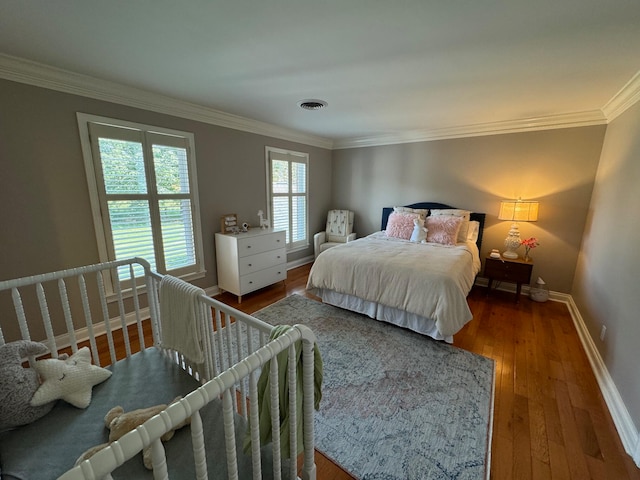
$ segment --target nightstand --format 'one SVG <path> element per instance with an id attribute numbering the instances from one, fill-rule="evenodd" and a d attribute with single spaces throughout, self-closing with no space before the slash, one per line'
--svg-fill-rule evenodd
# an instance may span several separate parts
<path id="1" fill-rule="evenodd" d="M 508 259 L 503 257 L 497 258 L 492 258 L 488 255 L 485 260 L 485 265 L 484 276 L 489 279 L 487 294 L 490 292 L 492 284 L 494 280 L 514 283 L 517 285 L 516 296 L 516 302 L 518 302 L 521 292 L 521 285 L 530 282 L 533 266 L 532 260 L 525 261 L 521 256 L 516 259 Z"/>

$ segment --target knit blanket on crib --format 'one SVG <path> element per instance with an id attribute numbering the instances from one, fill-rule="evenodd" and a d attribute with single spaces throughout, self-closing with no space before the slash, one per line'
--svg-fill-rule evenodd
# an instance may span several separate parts
<path id="1" fill-rule="evenodd" d="M 292 452 L 290 440 L 289 379 L 288 363 L 289 359 L 288 348 L 277 354 L 279 398 L 281 458 L 291 458 Z M 260 445 L 269 444 L 273 438 L 273 433 L 271 421 L 271 402 L 270 391 L 271 387 L 270 372 L 270 360 L 263 367 L 257 384 L 259 411 Z M 296 433 L 297 445 L 293 456 L 295 457 L 303 451 L 303 378 L 303 363 L 301 342 L 299 340 L 296 344 L 296 409 L 297 429 Z M 314 345 L 314 408 L 318 411 L 322 397 L 323 364 L 321 355 L 316 343 Z M 274 327 L 270 335 L 270 341 L 285 333 L 292 327 L 288 325 L 280 325 Z M 249 455 L 251 448 L 250 423 L 244 438 L 244 452 Z"/>

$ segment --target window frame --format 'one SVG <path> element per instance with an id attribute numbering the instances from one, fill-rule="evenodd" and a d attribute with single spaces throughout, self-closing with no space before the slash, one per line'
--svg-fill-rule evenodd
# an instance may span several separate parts
<path id="1" fill-rule="evenodd" d="M 294 194 L 291 188 L 291 163 L 300 163 L 305 165 L 305 190 L 304 194 L 305 200 L 305 237 L 302 241 L 292 242 L 290 233 L 289 240 L 286 245 L 287 252 L 291 253 L 309 248 L 310 244 L 309 223 L 309 175 L 310 171 L 309 164 L 309 154 L 307 153 L 267 146 L 265 148 L 266 168 L 267 214 L 272 226 L 274 221 L 273 210 L 273 201 L 274 197 L 288 197 L 289 201 L 289 232 L 291 233 L 293 224 L 292 207 L 292 198 L 298 196 L 303 196 L 298 193 Z M 289 174 L 289 191 L 285 194 L 280 193 L 276 194 L 272 191 L 272 170 L 271 163 L 272 159 L 288 162 Z"/>
<path id="2" fill-rule="evenodd" d="M 100 263 L 116 259 L 104 181 L 99 157 L 95 149 L 97 142 L 93 143 L 91 137 L 91 124 L 96 125 L 100 129 L 118 128 L 121 134 L 131 129 L 132 138 L 138 136 L 143 146 L 145 175 L 147 183 L 147 191 L 145 195 L 149 202 L 149 209 L 152 220 L 152 231 L 156 264 L 159 270 L 166 264 L 162 247 L 158 250 L 155 246 L 159 243 L 157 235 L 163 236 L 159 220 L 159 201 L 166 199 L 189 199 L 191 204 L 191 218 L 195 260 L 193 265 L 163 272 L 188 280 L 204 277 L 205 273 L 201 222 L 197 184 L 195 149 L 195 139 L 193 133 L 170 129 L 78 112 L 77 118 L 94 225 Z M 167 141 L 156 143 L 162 145 L 184 147 L 187 152 L 187 165 L 189 181 L 189 193 L 171 194 L 164 194 L 156 192 L 155 174 L 153 163 L 153 157 L 150 153 L 153 144 L 152 140 L 154 136 Z M 117 279 L 115 274 L 107 286 L 110 294 L 114 292 L 113 284 Z M 128 282 L 121 282 L 121 288 L 128 288 Z M 170 141 L 171 136 L 176 138 L 176 144 L 172 145 Z"/>

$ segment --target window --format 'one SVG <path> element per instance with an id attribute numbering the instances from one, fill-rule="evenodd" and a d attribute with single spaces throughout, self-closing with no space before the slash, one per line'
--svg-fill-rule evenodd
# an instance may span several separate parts
<path id="1" fill-rule="evenodd" d="M 267 183 L 269 211 L 269 217 L 274 228 L 286 230 L 286 242 L 288 250 L 308 247 L 309 243 L 308 238 L 308 154 L 304 153 L 283 150 L 267 147 L 266 151 L 267 163 Z"/>
<path id="2" fill-rule="evenodd" d="M 182 277 L 204 271 L 200 229 L 198 199 L 195 180 L 194 138 L 192 134 L 82 114 L 78 114 L 78 118 L 101 261 L 115 260 L 137 256 L 146 259 L 154 270 Z M 124 271 L 119 273 L 120 278 L 126 275 Z"/>

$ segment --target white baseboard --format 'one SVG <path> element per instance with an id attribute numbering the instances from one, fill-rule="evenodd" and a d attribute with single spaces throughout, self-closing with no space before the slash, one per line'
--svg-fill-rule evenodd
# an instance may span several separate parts
<path id="1" fill-rule="evenodd" d="M 626 452 L 632 457 L 636 464 L 640 469 L 640 435 L 608 370 L 597 348 L 571 295 L 562 294 L 566 297 L 566 302 L 583 347 L 593 370 L 597 381 Z"/>
<path id="2" fill-rule="evenodd" d="M 291 269 L 299 267 L 306 264 L 313 263 L 315 259 L 314 255 L 311 255 L 306 257 L 296 260 L 287 263 L 287 270 L 291 270 Z"/>
<path id="3" fill-rule="evenodd" d="M 606 403 L 626 452 L 632 457 L 636 464 L 640 469 L 640 435 L 608 370 L 597 348 L 571 295 L 553 291 L 549 291 L 549 300 L 563 303 L 567 305 L 575 327 Z M 516 284 L 506 283 L 499 283 L 495 289 L 516 293 Z M 487 278 L 478 277 L 475 284 L 479 286 L 488 287 L 488 282 Z M 529 295 L 529 285 L 522 285 L 522 295 Z"/>
<path id="4" fill-rule="evenodd" d="M 65 333 L 55 337 L 56 346 L 58 350 L 71 346 L 71 339 L 69 333 Z M 89 340 L 89 330 L 86 326 L 75 330 L 76 343 L 80 343 Z M 96 338 L 107 333 L 107 329 L 104 322 L 93 323 L 93 333 Z M 109 319 L 109 327 L 112 332 L 121 329 L 122 325 L 120 317 L 118 317 Z M 125 324 L 128 325 L 136 323 L 136 318 L 134 313 L 129 313 L 125 315 Z M 150 312 L 148 307 L 140 308 L 140 315 L 142 319 L 150 318 Z M 45 340 L 41 341 L 51 350 L 52 346 Z"/>
<path id="5" fill-rule="evenodd" d="M 221 293 L 221 292 L 220 288 L 216 285 L 214 286 L 208 287 L 204 289 L 205 292 L 207 296 L 213 297 Z"/>

